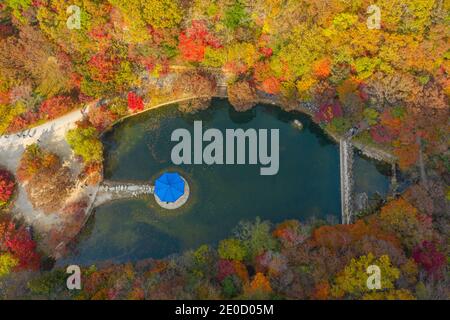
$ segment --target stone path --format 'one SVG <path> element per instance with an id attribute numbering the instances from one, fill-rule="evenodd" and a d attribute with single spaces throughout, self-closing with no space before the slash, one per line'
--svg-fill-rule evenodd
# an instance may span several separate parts
<path id="1" fill-rule="evenodd" d="M 59 118 L 50 121 L 34 128 L 28 129 L 18 133 L 0 136 L 0 165 L 15 173 L 25 148 L 33 143 L 37 143 L 43 146 L 48 150 L 57 154 L 61 157 L 63 163 L 71 169 L 73 176 L 77 176 L 82 168 L 79 163 L 74 157 L 71 149 L 65 139 L 66 132 L 73 128 L 76 122 L 82 119 L 84 111 L 80 110 L 75 110 Z M 29 200 L 26 192 L 22 184 L 18 184 L 18 190 L 12 211 L 16 216 L 23 217 L 25 221 L 38 230 L 44 232 L 50 230 L 61 222 L 59 215 L 57 213 L 47 214 L 33 208 Z"/>
<path id="2" fill-rule="evenodd" d="M 142 196 L 154 195 L 154 187 L 148 183 L 138 182 L 132 182 L 114 181 L 106 180 L 101 183 L 98 189 L 95 200 L 92 207 L 96 207 L 112 201 L 118 200 L 138 198 Z M 185 193 L 176 201 L 172 203 L 161 202 L 157 196 L 155 196 L 156 202 L 163 208 L 171 210 L 179 208 L 186 203 L 189 197 L 190 191 L 187 181 L 183 178 L 185 182 Z"/>
<path id="3" fill-rule="evenodd" d="M 130 182 L 112 181 L 104 180 L 98 190 L 96 198 L 93 206 L 96 207 L 111 201 L 124 199 L 137 198 L 141 196 L 149 195 L 153 194 L 154 187 L 149 184 L 144 183 L 140 182 Z"/>
<path id="4" fill-rule="evenodd" d="M 341 204 L 342 224 L 348 224 L 352 223 L 353 209 L 353 202 L 352 198 L 353 190 L 353 179 L 352 175 L 353 159 L 353 148 L 350 140 L 344 139 L 340 139 L 340 171 L 341 193 Z"/>

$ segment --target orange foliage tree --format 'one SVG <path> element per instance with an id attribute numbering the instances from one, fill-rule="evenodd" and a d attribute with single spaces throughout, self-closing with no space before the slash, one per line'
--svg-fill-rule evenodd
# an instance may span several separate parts
<path id="1" fill-rule="evenodd" d="M 315 62 L 312 67 L 313 73 L 314 76 L 318 79 L 324 79 L 330 76 L 331 72 L 331 61 L 329 58 L 325 58 Z"/>
<path id="2" fill-rule="evenodd" d="M 424 215 L 420 214 L 416 208 L 403 198 L 400 198 L 389 202 L 381 208 L 380 217 L 376 220 L 379 227 L 386 232 L 393 234 L 399 239 L 404 247 L 409 251 L 417 245 L 426 240 L 430 240 L 432 236 L 432 226 L 431 219 Z"/>
<path id="3" fill-rule="evenodd" d="M 245 287 L 245 293 L 250 296 L 259 295 L 257 296 L 261 295 L 265 296 L 271 293 L 272 292 L 272 288 L 271 287 L 270 282 L 264 274 L 260 272 L 258 272 L 253 279 L 249 285 Z"/>

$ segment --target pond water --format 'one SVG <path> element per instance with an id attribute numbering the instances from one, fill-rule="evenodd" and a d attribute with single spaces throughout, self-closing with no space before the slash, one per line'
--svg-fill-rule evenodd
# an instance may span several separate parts
<path id="1" fill-rule="evenodd" d="M 230 235 L 234 227 L 242 220 L 253 220 L 257 217 L 277 223 L 287 219 L 306 221 L 312 218 L 340 220 L 339 147 L 329 139 L 309 117 L 299 113 L 287 113 L 276 107 L 260 105 L 245 113 L 239 113 L 233 110 L 226 100 L 215 99 L 209 109 L 193 115 L 181 114 L 175 105 L 153 110 L 126 120 L 104 136 L 105 152 L 105 178 L 111 180 L 138 181 L 152 182 L 164 171 L 179 171 L 189 184 L 192 193 L 187 204 L 174 211 L 164 210 L 157 205 L 153 197 L 120 201 L 107 204 L 96 209 L 87 225 L 78 238 L 74 254 L 65 260 L 70 263 L 87 264 L 107 260 L 118 262 L 134 261 L 146 258 L 160 258 L 188 249 L 193 249 L 202 244 L 214 244 Z M 171 149 L 177 143 L 169 141 L 172 131 L 178 128 L 187 128 L 193 136 L 194 120 L 203 120 L 203 129 L 216 128 L 222 131 L 239 128 L 278 129 L 280 134 L 279 171 L 275 176 L 260 176 L 260 165 L 188 165 L 174 166 L 170 160 Z M 389 186 L 389 179 L 383 172 L 380 165 L 356 155 L 354 176 L 356 192 L 385 194 Z M 296 129 L 291 123 L 297 118 L 304 124 L 303 130 Z"/>

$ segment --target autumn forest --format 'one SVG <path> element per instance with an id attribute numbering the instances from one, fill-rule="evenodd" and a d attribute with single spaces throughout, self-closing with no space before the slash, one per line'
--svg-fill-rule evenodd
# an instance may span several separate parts
<path id="1" fill-rule="evenodd" d="M 90 0 L 5 0 L 0 3 L 0 299 L 371 299 L 431 299 L 446 300 L 450 298 L 449 249 L 450 160 L 449 155 L 450 44 L 449 40 L 450 2 L 442 0 Z M 164 258 L 125 263 L 105 263 L 82 268 L 82 290 L 66 290 L 67 271 L 56 262 L 69 253 L 92 208 L 96 191 L 103 178 L 104 149 L 102 135 L 123 119 L 176 101 L 181 112 L 192 113 L 207 109 L 213 97 L 225 96 L 236 111 L 247 112 L 260 102 L 274 104 L 286 111 L 305 113 L 335 141 L 350 135 L 355 146 L 394 166 L 406 183 L 366 209 L 355 213 L 351 223 L 343 224 L 317 219 L 302 221 L 294 219 L 276 223 L 256 218 L 241 222 L 217 245 L 205 245 Z M 366 268 L 376 263 L 383 275 L 378 291 L 366 287 Z"/>

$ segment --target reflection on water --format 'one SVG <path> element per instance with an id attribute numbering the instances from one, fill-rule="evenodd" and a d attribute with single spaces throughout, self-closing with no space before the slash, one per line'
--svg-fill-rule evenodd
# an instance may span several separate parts
<path id="1" fill-rule="evenodd" d="M 260 105 L 244 114 L 234 111 L 225 100 L 213 100 L 213 107 L 194 115 L 182 115 L 175 106 L 154 110 L 127 120 L 105 136 L 105 175 L 107 179 L 153 181 L 164 170 L 177 170 L 187 179 L 191 188 L 191 198 L 185 206 L 172 212 L 159 208 L 153 198 L 115 202 L 97 208 L 95 214 L 79 239 L 76 253 L 67 261 L 85 264 L 109 259 L 122 262 L 152 257 L 159 258 L 207 243 L 214 244 L 219 240 L 227 237 L 240 220 L 253 220 L 258 216 L 276 223 L 291 218 L 303 220 L 333 216 L 340 221 L 340 194 L 338 146 L 328 139 L 319 128 L 306 115 L 283 112 L 279 108 Z M 280 129 L 280 169 L 276 176 L 260 176 L 259 171 L 260 165 L 185 165 L 174 167 L 170 161 L 170 151 L 175 144 L 169 140 L 173 129 L 185 128 L 193 132 L 193 120 L 203 120 L 203 130 L 213 127 L 222 130 L 239 128 Z M 374 162 L 355 156 L 355 186 L 358 192 L 387 192 L 388 178 L 379 172 Z M 299 119 L 305 128 L 300 132 L 290 124 L 294 119 Z"/>

